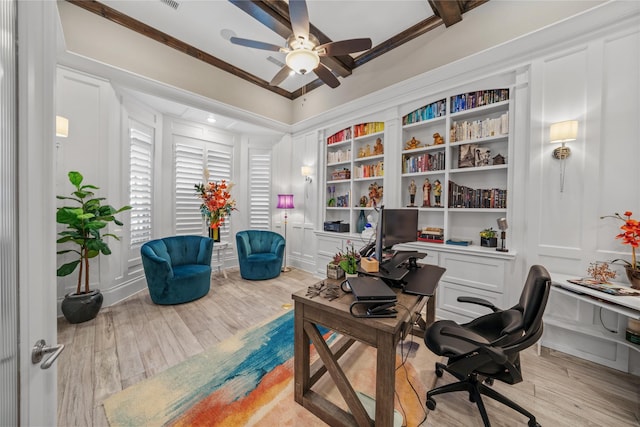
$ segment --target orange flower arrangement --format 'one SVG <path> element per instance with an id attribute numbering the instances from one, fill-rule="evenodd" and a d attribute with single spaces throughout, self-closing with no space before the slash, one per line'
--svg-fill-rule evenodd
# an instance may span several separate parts
<path id="1" fill-rule="evenodd" d="M 202 200 L 200 208 L 202 216 L 207 218 L 210 229 L 219 228 L 224 222 L 226 216 L 230 215 L 235 208 L 236 202 L 231 197 L 230 190 L 233 184 L 228 184 L 224 179 L 220 183 L 212 182 L 205 184 L 200 183 L 195 185 L 196 192 Z"/>
<path id="2" fill-rule="evenodd" d="M 640 270 L 640 264 L 636 257 L 636 250 L 640 245 L 640 221 L 631 218 L 633 212 L 629 211 L 624 212 L 624 217 L 617 213 L 613 215 L 605 216 L 600 219 L 610 217 L 617 218 L 625 223 L 620 228 L 623 232 L 615 236 L 617 239 L 621 239 L 623 244 L 631 245 L 632 255 L 631 263 L 625 260 L 618 259 L 611 262 L 621 261 L 628 265 L 633 270 Z"/>

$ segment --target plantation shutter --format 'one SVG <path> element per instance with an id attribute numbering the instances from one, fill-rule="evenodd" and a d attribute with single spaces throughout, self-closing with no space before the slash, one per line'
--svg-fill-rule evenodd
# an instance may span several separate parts
<path id="1" fill-rule="evenodd" d="M 203 235 L 204 231 L 203 222 L 200 212 L 200 207 L 201 203 L 196 194 L 194 186 L 199 183 L 203 182 L 204 160 L 204 149 L 202 145 L 176 142 L 174 155 L 175 167 L 175 213 L 176 235 Z"/>
<path id="2" fill-rule="evenodd" d="M 130 124 L 130 199 L 129 204 L 132 208 L 130 212 L 130 249 L 139 248 L 144 242 L 151 240 L 152 234 L 152 204 L 153 160 L 153 129 L 131 119 Z"/>
<path id="3" fill-rule="evenodd" d="M 209 181 L 220 183 L 223 179 L 229 184 L 231 183 L 232 171 L 232 154 L 231 147 L 225 146 L 218 144 L 208 144 L 207 148 L 206 167 L 209 172 Z M 233 219 L 233 214 L 225 218 L 223 225 L 220 229 L 220 236 L 221 240 L 229 241 L 230 231 L 230 225 Z M 230 191 L 233 199 L 235 199 L 235 192 L 232 187 Z"/>
<path id="4" fill-rule="evenodd" d="M 270 221 L 271 217 L 270 213 L 271 189 L 271 150 L 251 148 L 249 151 L 249 201 L 250 205 L 249 210 L 250 215 L 249 220 L 249 225 L 251 229 L 270 229 Z"/>

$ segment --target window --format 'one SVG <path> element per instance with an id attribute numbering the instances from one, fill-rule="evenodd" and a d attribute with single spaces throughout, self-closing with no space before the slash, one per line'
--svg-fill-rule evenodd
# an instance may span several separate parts
<path id="1" fill-rule="evenodd" d="M 271 149 L 262 149 L 250 148 L 249 153 L 249 201 L 250 205 L 249 210 L 250 214 L 249 225 L 251 229 L 270 229 L 271 225 L 270 221 L 271 197 Z"/>
<path id="2" fill-rule="evenodd" d="M 199 210 L 200 202 L 196 195 L 194 186 L 203 181 L 204 161 L 203 163 L 204 151 L 202 145 L 198 145 L 176 142 L 175 147 L 175 213 L 176 235 L 202 235 L 204 231 L 202 217 Z"/>
<path id="3" fill-rule="evenodd" d="M 232 146 L 177 136 L 175 141 L 175 180 L 176 190 L 175 209 L 176 235 L 183 235 L 190 234 L 201 235 L 205 234 L 205 224 L 199 210 L 201 203 L 193 186 L 204 181 L 204 173 L 205 167 L 209 172 L 209 180 L 218 182 L 224 179 L 231 183 L 232 173 Z M 220 231 L 221 239 L 229 240 L 231 217 L 226 220 Z"/>
<path id="4" fill-rule="evenodd" d="M 130 197 L 129 203 L 132 208 L 130 212 L 130 249 L 137 248 L 152 238 L 152 205 L 153 147 L 152 143 L 154 131 L 152 128 L 135 121 L 131 119 L 130 124 Z"/>

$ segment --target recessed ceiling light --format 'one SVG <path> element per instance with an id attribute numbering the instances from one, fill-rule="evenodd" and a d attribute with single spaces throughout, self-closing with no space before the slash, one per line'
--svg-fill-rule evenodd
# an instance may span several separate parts
<path id="1" fill-rule="evenodd" d="M 207 122 L 211 123 L 215 123 L 216 121 L 215 117 L 213 115 L 209 115 L 207 119 Z"/>

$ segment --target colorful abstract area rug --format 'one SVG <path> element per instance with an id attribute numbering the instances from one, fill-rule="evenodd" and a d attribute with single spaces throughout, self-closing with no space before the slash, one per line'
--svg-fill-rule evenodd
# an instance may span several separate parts
<path id="1" fill-rule="evenodd" d="M 293 309 L 285 314 L 256 327 L 240 333 L 185 361 L 151 378 L 134 385 L 108 398 L 103 404 L 110 426 L 276 426 L 325 426 L 323 422 L 294 401 L 293 390 Z M 438 359 L 415 337 L 416 342 L 399 345 L 397 350 L 396 391 L 396 410 L 405 416 L 407 426 L 416 426 L 423 420 L 425 392 L 435 384 L 434 364 Z M 356 342 L 340 359 L 341 365 L 356 391 L 375 397 L 375 374 L 376 350 L 366 345 Z M 348 408 L 327 373 L 314 387 L 314 391 L 326 396 L 344 409 Z M 329 342 L 336 339 L 337 333 L 326 332 L 325 337 Z"/>

